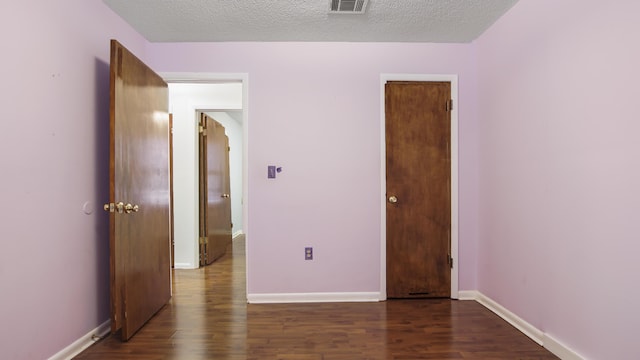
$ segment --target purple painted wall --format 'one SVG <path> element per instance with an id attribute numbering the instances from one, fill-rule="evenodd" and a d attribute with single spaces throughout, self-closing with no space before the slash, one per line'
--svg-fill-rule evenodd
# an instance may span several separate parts
<path id="1" fill-rule="evenodd" d="M 599 1 L 521 1 L 474 44 L 221 43 L 217 44 L 149 44 L 99 1 L 37 0 L 0 4 L 4 56 L 0 60 L 1 92 L 4 126 L 0 134 L 3 201 L 0 262 L 1 318 L 7 326 L 0 327 L 1 356 L 13 359 L 40 359 L 50 357 L 107 319 L 109 302 L 107 216 L 99 209 L 108 196 L 108 76 L 109 38 L 117 38 L 159 72 L 248 72 L 250 81 L 249 187 L 250 197 L 250 293 L 369 292 L 379 291 L 380 181 L 379 73 L 455 73 L 460 75 L 460 290 L 479 290 L 540 329 L 588 358 L 637 358 L 633 335 L 640 316 L 629 304 L 640 292 L 636 285 L 639 222 L 633 216 L 640 212 L 640 140 L 640 110 L 634 106 L 640 72 L 640 25 L 635 18 L 640 12 L 640 3 L 628 0 L 609 4 Z M 277 181 L 265 179 L 268 163 L 284 167 Z M 315 261 L 303 261 L 303 247 L 315 247 Z"/>
<path id="2" fill-rule="evenodd" d="M 477 204 L 477 148 L 475 118 L 475 77 L 473 51 L 471 45 L 336 43 L 195 43 L 191 44 L 149 44 L 147 51 L 151 66 L 159 72 L 232 72 L 249 74 L 249 228 L 244 227 L 249 237 L 249 292 L 253 294 L 333 292 L 379 292 L 380 286 L 380 80 L 380 73 L 459 74 L 460 96 L 460 289 L 475 289 L 476 212 Z M 275 181 L 266 177 L 268 164 L 283 166 L 283 171 Z M 314 246 L 314 261 L 303 261 L 304 246 Z"/>
<path id="3" fill-rule="evenodd" d="M 630 0 L 611 2 L 574 0 L 568 1 L 521 1 L 475 43 L 478 54 L 478 97 L 480 228 L 478 247 L 478 289 L 535 326 L 584 356 L 593 359 L 636 359 L 639 355 L 636 332 L 640 316 L 633 302 L 640 294 L 637 277 L 640 272 L 639 252 L 640 176 L 640 114 L 637 85 L 640 79 L 639 2 Z"/>
<path id="4" fill-rule="evenodd" d="M 101 203 L 108 201 L 109 41 L 113 36 L 140 55 L 144 55 L 145 41 L 99 0 L 81 1 L 62 0 L 58 1 L 33 0 L 0 3 L 2 44 L 0 63 L 0 104 L 2 115 L 0 166 L 2 170 L 0 242 L 2 246 L 0 253 L 0 351 L 2 359 L 41 359 L 50 357 L 108 319 L 109 311 L 108 217 L 101 209 Z"/>
<path id="5" fill-rule="evenodd" d="M 0 347 L 3 358 L 38 359 L 50 357 L 107 319 L 109 302 L 107 216 L 99 209 L 108 196 L 108 76 L 109 38 L 117 38 L 159 72 L 248 72 L 250 81 L 249 187 L 250 197 L 250 293 L 378 291 L 380 230 L 379 199 L 380 180 L 379 73 L 455 73 L 460 74 L 460 290 L 477 289 L 551 336 L 590 359 L 636 359 L 635 326 L 640 320 L 630 301 L 640 295 L 636 282 L 639 223 L 634 216 L 640 212 L 640 140 L 640 109 L 635 105 L 640 74 L 640 24 L 636 19 L 640 9 L 638 1 L 521 1 L 475 43 L 466 45 L 420 44 L 271 43 L 149 44 L 99 1 L 35 0 L 0 4 L 3 51 L 0 66 L 3 129 L 0 133 L 3 200 L 0 261 L 1 308 Z M 284 170 L 275 182 L 265 179 L 267 164 L 280 165 Z M 303 262 L 303 247 L 315 246 L 315 261 Z"/>

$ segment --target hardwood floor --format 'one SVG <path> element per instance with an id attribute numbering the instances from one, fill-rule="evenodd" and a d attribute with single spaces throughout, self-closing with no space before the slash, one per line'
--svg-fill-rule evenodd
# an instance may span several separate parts
<path id="1" fill-rule="evenodd" d="M 314 360 L 329 359 L 343 360 L 378 359 L 558 359 L 549 352 L 535 343 L 475 301 L 429 300 L 393 300 L 376 303 L 264 304 L 246 304 L 244 242 L 236 240 L 227 255 L 211 265 L 197 270 L 174 270 L 173 299 L 128 342 L 124 343 L 116 336 L 107 337 L 78 355 L 76 359 L 276 359 Z"/>

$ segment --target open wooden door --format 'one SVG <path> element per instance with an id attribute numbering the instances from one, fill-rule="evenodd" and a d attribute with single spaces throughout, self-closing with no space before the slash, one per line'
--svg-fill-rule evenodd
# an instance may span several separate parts
<path id="1" fill-rule="evenodd" d="M 200 120 L 200 246 L 200 265 L 207 265 L 224 255 L 227 247 L 232 242 L 232 233 L 230 191 L 229 160 L 229 143 L 223 126 L 202 112 Z"/>
<path id="2" fill-rule="evenodd" d="M 451 217 L 451 154 L 450 150 L 451 124 L 450 102 L 451 84 L 447 82 L 388 82 L 385 87 L 387 209 L 387 298 L 451 297 L 451 246 L 450 239 Z"/>
<path id="3" fill-rule="evenodd" d="M 110 203 L 105 205 L 105 210 L 110 211 L 111 319 L 111 329 L 114 333 L 121 329 L 122 340 L 129 340 L 170 298 L 170 255 L 169 168 L 168 87 L 164 80 L 116 41 L 111 40 L 110 169 Z"/>
<path id="4" fill-rule="evenodd" d="M 175 234 L 174 211 L 174 198 L 173 185 L 174 187 L 173 170 L 173 114 L 169 113 L 169 178 L 170 200 L 170 244 L 171 248 L 170 255 L 170 262 L 172 270 L 175 266 Z"/>

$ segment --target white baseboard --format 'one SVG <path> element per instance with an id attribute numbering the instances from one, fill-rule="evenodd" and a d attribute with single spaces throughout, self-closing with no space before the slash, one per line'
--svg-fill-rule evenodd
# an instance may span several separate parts
<path id="1" fill-rule="evenodd" d="M 248 294 L 247 297 L 248 303 L 254 304 L 275 303 L 302 303 L 325 302 L 377 302 L 381 300 L 379 292 L 358 292 L 356 293 L 289 293 L 267 294 Z"/>
<path id="2" fill-rule="evenodd" d="M 71 359 L 87 348 L 95 343 L 94 336 L 101 338 L 109 333 L 110 329 L 110 320 L 108 320 L 93 330 L 89 332 L 56 354 L 49 358 L 49 360 L 66 360 Z"/>
<path id="3" fill-rule="evenodd" d="M 234 239 L 242 235 L 244 235 L 244 232 L 241 230 L 240 230 L 233 233 L 232 238 L 233 239 Z"/>
<path id="4" fill-rule="evenodd" d="M 458 300 L 477 300 L 478 296 L 479 296 L 479 292 L 474 290 L 462 290 L 458 292 Z"/>
<path id="5" fill-rule="evenodd" d="M 543 332 L 538 329 L 488 297 L 481 293 L 478 293 L 478 297 L 477 301 L 493 312 L 495 313 L 541 346 L 543 345 Z"/>
<path id="6" fill-rule="evenodd" d="M 537 343 L 545 348 L 558 357 L 563 360 L 584 360 L 584 358 L 571 349 L 535 327 L 490 298 L 478 291 L 472 290 L 468 291 L 459 291 L 459 300 L 472 300 L 476 301 L 499 316 L 504 320 L 510 324 Z"/>
<path id="7" fill-rule="evenodd" d="M 190 263 L 174 263 L 174 268 L 177 269 L 196 269 L 199 267 L 194 267 L 194 265 Z"/>
<path id="8" fill-rule="evenodd" d="M 543 341 L 543 346 L 555 355 L 564 360 L 584 360 L 584 357 L 583 357 L 565 345 L 548 334 L 544 334 Z"/>

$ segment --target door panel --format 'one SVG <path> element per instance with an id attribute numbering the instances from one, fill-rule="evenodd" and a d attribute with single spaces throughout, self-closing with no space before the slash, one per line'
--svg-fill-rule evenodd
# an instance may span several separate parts
<path id="1" fill-rule="evenodd" d="M 209 247 L 207 255 L 207 264 L 209 264 L 225 254 L 227 246 L 231 243 L 232 234 L 231 231 L 230 184 L 229 175 L 229 152 L 228 138 L 225 133 L 225 128 L 211 118 L 207 116 L 207 165 L 208 187 L 207 191 L 208 195 L 208 212 L 207 227 L 208 233 Z"/>
<path id="2" fill-rule="evenodd" d="M 169 169 L 170 213 L 170 244 L 171 248 L 170 253 L 170 262 L 171 268 L 175 268 L 175 241 L 174 234 L 175 236 L 174 217 L 174 202 L 173 183 L 174 185 L 173 176 L 173 114 L 169 114 Z"/>
<path id="3" fill-rule="evenodd" d="M 207 134 L 206 129 L 206 114 L 200 113 L 199 127 L 200 131 L 199 136 L 199 216 L 199 265 L 203 266 L 207 265 L 207 245 L 208 241 L 207 232 L 207 211 L 208 213 L 207 200 L 208 196 L 207 191 L 207 147 L 206 138 Z"/>
<path id="4" fill-rule="evenodd" d="M 201 265 L 208 265 L 225 254 L 227 246 L 231 243 L 232 234 L 229 168 L 229 145 L 224 127 L 206 114 L 201 114 L 201 124 L 203 131 L 200 143 L 201 155 L 201 188 Z"/>
<path id="5" fill-rule="evenodd" d="M 386 135 L 387 231 L 387 297 L 392 298 L 435 297 L 449 297 L 451 276 L 450 255 L 451 199 L 450 190 L 451 173 L 450 150 L 450 114 L 448 107 L 451 91 L 449 82 L 388 82 L 385 87 Z"/>
<path id="6" fill-rule="evenodd" d="M 111 149 L 110 172 L 110 202 L 137 205 L 139 211 L 126 211 L 123 206 L 115 206 L 110 214 L 111 296 L 112 303 L 111 316 L 113 333 L 121 329 L 123 340 L 129 340 L 170 298 L 170 226 L 169 199 L 168 88 L 166 83 L 154 72 L 116 41 L 111 41 L 111 68 L 110 145 Z"/>

